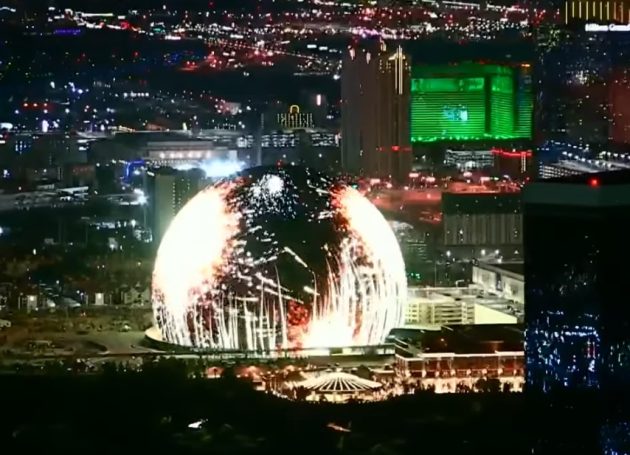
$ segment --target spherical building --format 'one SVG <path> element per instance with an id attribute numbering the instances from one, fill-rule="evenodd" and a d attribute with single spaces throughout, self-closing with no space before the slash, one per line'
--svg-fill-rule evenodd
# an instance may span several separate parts
<path id="1" fill-rule="evenodd" d="M 375 207 L 355 189 L 307 169 L 295 167 L 261 167 L 251 169 L 204 189 L 185 205 L 172 222 L 159 247 L 154 269 L 152 296 L 155 319 L 164 341 L 188 347 L 233 350 L 269 351 L 278 349 L 359 346 L 381 343 L 391 329 L 402 324 L 404 301 L 406 297 L 406 278 L 403 260 L 397 241 L 387 222 Z"/>

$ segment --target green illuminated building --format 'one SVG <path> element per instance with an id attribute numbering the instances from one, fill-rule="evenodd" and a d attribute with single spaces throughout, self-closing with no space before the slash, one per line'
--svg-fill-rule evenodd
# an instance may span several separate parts
<path id="1" fill-rule="evenodd" d="M 531 69 L 528 67 L 522 67 L 517 73 L 517 94 L 516 92 L 517 103 L 516 134 L 520 137 L 531 138 L 532 134 L 533 100 Z"/>
<path id="2" fill-rule="evenodd" d="M 466 63 L 467 64 L 436 66 L 421 66 L 413 68 L 411 83 L 411 142 L 427 142 L 461 140 L 506 139 L 531 138 L 532 104 L 531 89 L 524 83 L 529 80 L 522 77 L 521 70 L 503 66 Z"/>

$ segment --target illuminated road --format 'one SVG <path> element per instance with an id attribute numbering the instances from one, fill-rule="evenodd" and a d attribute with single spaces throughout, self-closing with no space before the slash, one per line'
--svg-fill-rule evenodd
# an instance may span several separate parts
<path id="1" fill-rule="evenodd" d="M 325 65 L 334 63 L 334 60 L 330 59 L 324 59 L 310 55 L 286 51 L 275 46 L 269 47 L 270 46 L 261 47 L 254 44 L 248 44 L 245 42 L 240 40 L 236 41 L 231 41 L 221 38 L 208 38 L 208 44 L 217 45 L 223 48 L 228 48 L 242 50 L 246 50 L 266 52 L 271 52 L 270 57 L 276 55 L 291 57 L 314 62 Z"/>

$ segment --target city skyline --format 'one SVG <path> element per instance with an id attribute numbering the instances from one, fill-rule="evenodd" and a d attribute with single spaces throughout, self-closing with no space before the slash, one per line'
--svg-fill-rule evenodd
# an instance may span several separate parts
<path id="1" fill-rule="evenodd" d="M 630 12 L 626 2 L 597 0 L 472 2 L 403 0 L 215 0 L 147 1 L 6 0 L 0 7 L 0 385 L 5 392 L 0 441 L 9 453 L 52 451 L 223 453 L 411 454 L 420 451 L 466 454 L 544 453 L 627 454 L 630 417 L 626 401 L 629 316 L 623 301 L 630 162 Z"/>

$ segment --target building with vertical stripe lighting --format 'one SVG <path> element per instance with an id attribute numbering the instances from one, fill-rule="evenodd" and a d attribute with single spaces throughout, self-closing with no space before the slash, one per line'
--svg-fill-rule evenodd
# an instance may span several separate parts
<path id="1" fill-rule="evenodd" d="M 630 23 L 630 1 L 594 0 L 568 0 L 564 2 L 564 7 L 563 11 L 565 24 L 569 24 L 573 21 L 584 21 L 596 23 Z"/>
<path id="2" fill-rule="evenodd" d="M 410 78 L 410 61 L 400 47 L 395 50 L 388 49 L 385 43 L 380 43 L 373 49 L 364 49 L 350 48 L 343 60 L 342 75 L 342 128 L 341 132 L 342 166 L 345 171 L 357 175 L 390 179 L 397 183 L 404 183 L 408 178 L 412 162 L 409 122 Z"/>

